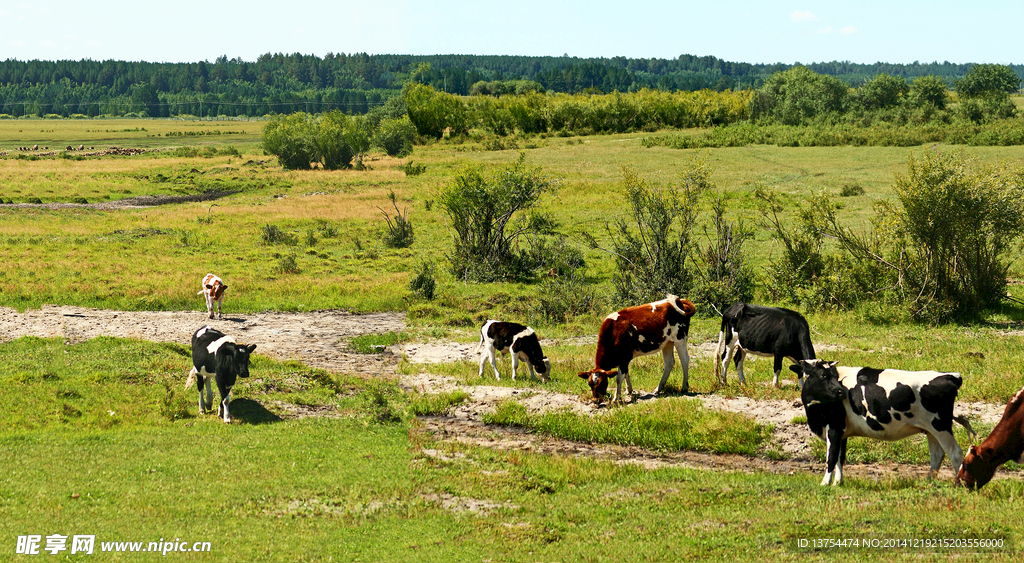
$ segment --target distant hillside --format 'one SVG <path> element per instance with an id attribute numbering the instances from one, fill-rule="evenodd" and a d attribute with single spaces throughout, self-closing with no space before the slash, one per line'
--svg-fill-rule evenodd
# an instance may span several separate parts
<path id="1" fill-rule="evenodd" d="M 467 94 L 476 82 L 527 80 L 537 82 L 547 91 L 574 93 L 589 92 L 637 91 L 644 88 L 671 91 L 717 90 L 758 88 L 773 73 L 793 67 L 790 63 L 769 65 L 729 62 L 710 56 L 682 55 L 674 59 L 648 59 L 453 55 L 414 56 L 410 55 L 329 54 L 322 58 L 312 55 L 268 53 L 251 62 L 221 56 L 213 62 L 163 63 L 117 61 L 28 61 L 8 60 L 0 62 L 0 114 L 15 116 L 133 114 L 153 116 L 190 115 L 255 115 L 336 109 L 360 114 L 396 93 L 410 77 L 449 93 Z M 950 85 L 973 65 L 967 63 L 857 64 L 846 62 L 806 64 L 814 72 L 835 76 L 855 87 L 880 72 L 911 79 L 927 75 L 939 76 Z M 1012 65 L 1017 74 L 1024 76 L 1024 66 Z"/>

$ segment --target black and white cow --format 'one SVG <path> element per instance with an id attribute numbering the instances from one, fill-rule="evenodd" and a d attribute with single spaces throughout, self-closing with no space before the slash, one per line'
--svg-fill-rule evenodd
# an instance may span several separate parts
<path id="1" fill-rule="evenodd" d="M 225 423 L 231 422 L 231 417 L 228 409 L 231 391 L 238 377 L 247 378 L 249 374 L 249 364 L 250 356 L 257 345 L 248 346 L 236 344 L 234 339 L 206 325 L 192 335 L 192 349 L 193 367 L 189 374 L 186 384 L 187 389 L 196 379 L 199 392 L 200 414 L 205 414 L 212 406 L 211 380 L 215 380 L 221 399 L 218 409 L 218 416 L 222 417 Z M 204 381 L 206 392 L 205 402 L 203 395 Z"/>
<path id="2" fill-rule="evenodd" d="M 928 478 L 935 476 L 944 458 L 948 454 L 955 472 L 963 463 L 963 453 L 952 432 L 953 421 L 958 422 L 973 434 L 969 421 L 953 415 L 954 404 L 962 381 L 960 374 L 931 371 L 909 371 L 840 366 L 836 363 L 816 359 L 802 361 L 789 368 L 805 377 L 801 395 L 810 430 L 827 443 L 827 469 L 821 485 L 838 485 L 842 480 L 842 469 L 845 463 L 848 437 L 857 436 L 893 441 L 921 433 L 927 434 L 931 471 Z"/>
<path id="3" fill-rule="evenodd" d="M 716 373 L 724 385 L 730 357 L 734 357 L 739 383 L 744 384 L 743 360 L 747 353 L 759 356 L 774 357 L 774 375 L 772 384 L 777 387 L 784 357 L 795 363 L 816 357 L 810 338 L 809 326 L 805 318 L 797 312 L 788 309 L 753 305 L 740 302 L 730 307 L 723 314 L 719 341 L 716 350 Z M 798 385 L 802 385 L 802 380 L 798 375 Z"/>
<path id="4" fill-rule="evenodd" d="M 500 381 L 500 375 L 496 365 L 496 353 L 511 353 L 512 379 L 515 380 L 518 362 L 523 361 L 527 364 L 531 377 L 537 379 L 535 372 L 540 373 L 543 381 L 547 381 L 550 373 L 550 362 L 544 355 L 537 335 L 532 329 L 522 324 L 492 320 L 487 320 L 481 328 L 481 339 L 475 351 L 481 352 L 479 367 L 479 376 L 483 376 L 485 362 L 489 359 L 496 378 Z"/>

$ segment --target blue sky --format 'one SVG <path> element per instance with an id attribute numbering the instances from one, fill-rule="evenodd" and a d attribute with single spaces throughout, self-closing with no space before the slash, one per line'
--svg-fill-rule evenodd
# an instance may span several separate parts
<path id="1" fill-rule="evenodd" d="M 789 1 L 763 1 L 543 0 L 423 0 L 254 2 L 177 0 L 173 2 L 49 1 L 0 0 L 0 59 L 41 60 L 115 59 L 160 62 L 214 61 L 219 55 L 251 61 L 264 53 L 299 53 L 323 56 L 329 52 L 391 54 L 567 55 L 582 57 L 674 58 L 681 54 L 712 55 L 729 61 L 754 63 L 849 61 L 857 63 L 889 62 L 1024 63 L 1024 2 L 1016 1 Z"/>

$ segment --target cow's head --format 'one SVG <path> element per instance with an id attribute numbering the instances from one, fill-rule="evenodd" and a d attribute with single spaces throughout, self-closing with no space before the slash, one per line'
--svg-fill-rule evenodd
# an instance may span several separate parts
<path id="1" fill-rule="evenodd" d="M 610 378 L 617 376 L 617 370 L 604 370 L 596 368 L 589 371 L 579 373 L 578 376 L 587 380 L 588 384 L 592 390 L 593 396 L 595 400 L 600 401 L 607 396 L 607 391 Z"/>
<path id="2" fill-rule="evenodd" d="M 223 353 L 230 358 L 233 373 L 237 374 L 238 377 L 245 378 L 249 377 L 249 364 L 250 356 L 255 349 L 257 345 L 247 345 L 229 343 L 222 347 Z"/>
<path id="3" fill-rule="evenodd" d="M 206 284 L 205 286 L 209 294 L 215 299 L 220 299 L 224 292 L 227 288 L 226 284 L 224 284 L 219 280 L 214 280 L 212 284 Z"/>
<path id="4" fill-rule="evenodd" d="M 993 478 L 997 465 L 992 463 L 985 459 L 984 453 L 976 446 L 971 445 L 968 450 L 958 471 L 954 483 L 956 485 L 963 486 L 971 490 L 979 490 Z"/>
<path id="5" fill-rule="evenodd" d="M 839 382 L 839 375 L 836 369 L 838 362 L 828 362 L 818 359 L 804 360 L 790 367 L 803 381 L 801 392 L 801 398 L 805 408 L 817 404 L 829 404 L 843 401 L 847 396 L 847 389 Z"/>

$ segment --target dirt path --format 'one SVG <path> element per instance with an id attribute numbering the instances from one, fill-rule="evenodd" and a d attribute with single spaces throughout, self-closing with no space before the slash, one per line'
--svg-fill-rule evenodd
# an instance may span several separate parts
<path id="1" fill-rule="evenodd" d="M 281 360 L 295 359 L 313 367 L 374 377 L 395 377 L 395 368 L 402 354 L 411 362 L 424 364 L 458 361 L 476 361 L 473 344 L 449 342 L 410 343 L 373 355 L 350 353 L 346 343 L 355 336 L 405 329 L 404 314 L 388 313 L 357 315 L 341 312 L 230 314 L 219 320 L 209 320 L 204 312 L 125 312 L 65 306 L 46 306 L 20 314 L 12 309 L 0 308 L 0 341 L 9 341 L 27 335 L 43 337 L 63 337 L 67 343 L 81 342 L 99 336 L 108 336 L 187 344 L 193 331 L 206 324 L 259 346 L 259 353 Z M 821 472 L 820 464 L 812 459 L 810 443 L 815 439 L 803 424 L 793 424 L 793 419 L 804 414 L 799 402 L 720 397 L 715 395 L 697 396 L 707 408 L 747 413 L 760 422 L 774 425 L 776 442 L 789 459 L 781 461 L 736 455 L 722 455 L 693 452 L 654 452 L 638 448 L 579 443 L 534 434 L 521 429 L 483 425 L 482 415 L 494 409 L 502 399 L 514 397 L 534 413 L 568 409 L 583 414 L 595 414 L 599 409 L 580 395 L 549 392 L 540 387 L 527 389 L 485 385 L 460 385 L 454 379 L 422 372 L 397 378 L 401 387 L 432 393 L 460 388 L 470 394 L 470 400 L 454 409 L 448 416 L 422 418 L 422 428 L 439 438 L 497 448 L 610 458 L 622 463 L 636 463 L 647 467 L 678 466 L 778 473 Z M 869 464 L 849 466 L 849 476 L 926 475 L 928 465 Z M 993 424 L 1001 417 L 1003 405 L 960 402 L 957 412 Z M 690 349 L 693 356 L 713 355 L 714 343 L 699 343 Z M 571 345 L 593 345 L 587 338 L 559 343 Z M 1016 472 L 1000 471 L 996 477 L 1023 478 Z M 641 393 L 636 400 L 653 400 L 652 395 Z M 942 477 L 952 478 L 951 469 L 944 467 Z"/>

